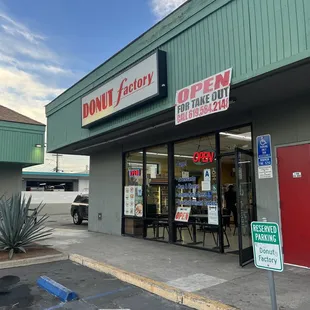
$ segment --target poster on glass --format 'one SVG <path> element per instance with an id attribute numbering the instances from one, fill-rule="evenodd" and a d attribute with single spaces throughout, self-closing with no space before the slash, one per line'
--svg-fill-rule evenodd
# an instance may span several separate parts
<path id="1" fill-rule="evenodd" d="M 125 196 L 124 202 L 125 206 L 124 207 L 124 215 L 142 217 L 143 215 L 143 203 L 142 190 L 142 186 L 125 186 L 125 191 L 124 198 Z"/>

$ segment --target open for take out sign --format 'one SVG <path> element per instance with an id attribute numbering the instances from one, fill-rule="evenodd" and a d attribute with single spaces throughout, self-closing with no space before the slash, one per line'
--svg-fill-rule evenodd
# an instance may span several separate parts
<path id="1" fill-rule="evenodd" d="M 207 115 L 225 111 L 229 108 L 229 102 L 230 88 L 232 69 L 230 68 L 193 84 L 178 90 L 176 94 L 175 107 L 175 124 L 178 125 L 191 120 L 202 117 Z"/>
<path id="2" fill-rule="evenodd" d="M 252 222 L 251 225 L 254 256 L 254 263 L 257 268 L 280 272 L 284 271 L 283 270 L 283 265 L 282 248 L 280 236 L 279 227 L 277 223 L 269 222 Z"/>

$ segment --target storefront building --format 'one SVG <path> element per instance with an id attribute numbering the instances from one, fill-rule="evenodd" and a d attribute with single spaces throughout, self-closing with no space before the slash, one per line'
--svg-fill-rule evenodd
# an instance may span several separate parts
<path id="1" fill-rule="evenodd" d="M 308 77 L 310 65 L 310 21 L 307 17 L 310 10 L 310 3 L 306 0 L 286 2 L 275 0 L 265 1 L 243 0 L 193 0 L 188 2 L 131 43 L 46 106 L 48 125 L 48 151 L 69 154 L 90 155 L 90 191 L 89 230 L 105 233 L 131 236 L 238 255 L 242 266 L 253 259 L 250 226 L 251 221 L 263 218 L 280 223 L 283 240 L 285 263 L 310 267 L 310 245 L 304 242 L 310 235 L 306 222 L 310 212 L 307 206 L 308 194 L 310 124 L 308 120 L 310 114 Z M 234 191 L 227 191 L 232 184 Z"/>

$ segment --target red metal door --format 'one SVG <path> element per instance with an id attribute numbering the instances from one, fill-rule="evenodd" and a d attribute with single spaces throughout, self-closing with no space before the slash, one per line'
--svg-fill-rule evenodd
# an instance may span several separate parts
<path id="1" fill-rule="evenodd" d="M 280 198 L 281 218 L 283 242 L 284 260 L 287 263 L 303 266 L 310 267 L 310 231 L 309 227 L 310 221 L 310 185 L 309 181 L 310 177 L 310 144 L 305 144 L 296 146 L 282 147 L 277 150 L 279 184 Z"/>

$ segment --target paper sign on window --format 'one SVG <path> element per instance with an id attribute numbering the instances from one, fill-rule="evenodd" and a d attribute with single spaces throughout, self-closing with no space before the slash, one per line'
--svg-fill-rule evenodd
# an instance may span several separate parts
<path id="1" fill-rule="evenodd" d="M 175 215 L 175 221 L 186 222 L 188 222 L 190 213 L 191 211 L 191 207 L 178 207 Z"/>

